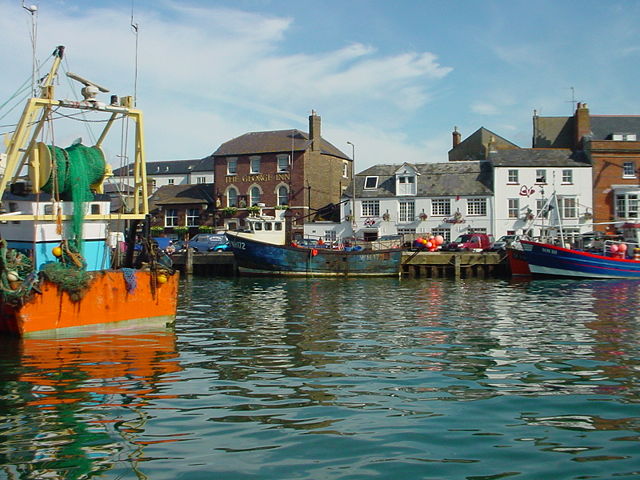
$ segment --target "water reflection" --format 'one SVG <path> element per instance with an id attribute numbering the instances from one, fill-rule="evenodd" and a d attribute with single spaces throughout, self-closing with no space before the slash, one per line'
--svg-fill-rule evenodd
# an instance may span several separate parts
<path id="1" fill-rule="evenodd" d="M 147 414 L 144 407 L 159 399 L 173 396 L 163 393 L 176 378 L 171 376 L 181 370 L 177 358 L 175 333 L 168 331 L 121 335 L 96 335 L 73 338 L 49 339 L 3 339 L 4 347 L 0 357 L 3 374 L 0 389 L 3 440 L 0 444 L 0 462 L 8 478 L 57 478 L 64 479 L 85 478 L 110 469 L 118 462 L 127 462 L 134 471 L 138 470 L 137 462 L 143 458 L 144 444 L 137 441 L 138 433 L 144 430 Z"/>

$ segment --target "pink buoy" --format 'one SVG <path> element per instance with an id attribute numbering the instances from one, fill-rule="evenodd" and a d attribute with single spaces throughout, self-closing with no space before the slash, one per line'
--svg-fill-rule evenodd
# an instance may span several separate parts
<path id="1" fill-rule="evenodd" d="M 622 253 L 626 252 L 627 250 L 627 245 L 624 243 L 623 243 L 618 246 L 618 251 Z"/>
<path id="2" fill-rule="evenodd" d="M 609 246 L 610 253 L 614 254 L 618 252 L 619 249 L 617 244 L 613 244 Z"/>

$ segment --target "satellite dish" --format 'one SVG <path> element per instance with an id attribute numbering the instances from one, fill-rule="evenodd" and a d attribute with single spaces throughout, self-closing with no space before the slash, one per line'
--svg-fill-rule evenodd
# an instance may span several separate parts
<path id="1" fill-rule="evenodd" d="M 81 83 L 86 86 L 81 90 L 81 92 L 86 101 L 93 101 L 98 93 L 98 91 L 105 93 L 109 92 L 108 89 L 84 78 L 76 74 L 71 72 L 66 72 L 68 77 Z"/>

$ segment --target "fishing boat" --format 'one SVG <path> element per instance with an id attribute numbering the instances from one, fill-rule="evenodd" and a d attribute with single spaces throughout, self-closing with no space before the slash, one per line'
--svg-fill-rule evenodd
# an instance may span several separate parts
<path id="1" fill-rule="evenodd" d="M 247 228 L 241 232 L 226 232 L 238 269 L 241 274 L 258 275 L 315 276 L 399 276 L 402 257 L 402 250 L 398 248 L 373 250 L 355 246 L 340 246 L 327 244 L 320 240 L 312 245 L 300 242 L 285 243 L 286 223 L 283 212 L 277 218 L 261 214 L 246 218 Z"/>
<path id="2" fill-rule="evenodd" d="M 0 332 L 23 336 L 45 333 L 70 333 L 86 327 L 112 329 L 116 323 L 120 326 L 165 324 L 173 322 L 176 314 L 178 275 L 152 242 L 148 230 L 149 213 L 143 135 L 143 114 L 134 105 L 133 97 L 112 96 L 107 104 L 97 99 L 98 94 L 109 90 L 68 71 L 68 77 L 81 83 L 83 100 L 55 100 L 54 86 L 65 49 L 61 45 L 53 51 L 51 69 L 40 81 L 39 93 L 28 99 L 15 130 L 7 141 L 0 177 Z M 125 212 L 110 213 L 110 198 L 103 193 L 103 185 L 111 171 L 101 148 L 110 130 L 119 124 L 126 128 L 131 125 L 136 132 L 131 136 L 134 147 L 134 192 L 130 209 Z M 64 149 L 53 142 L 56 121 L 79 116 L 99 117 L 104 126 L 94 145 L 86 146 L 79 140 Z M 118 251 L 110 241 L 116 233 L 115 227 L 126 223 L 129 228 L 127 257 L 121 265 L 114 264 L 114 253 Z M 133 247 L 137 239 L 144 248 L 138 254 Z"/>
<path id="3" fill-rule="evenodd" d="M 544 243 L 522 240 L 523 252 L 526 261 L 532 274 L 536 275 L 589 278 L 640 278 L 640 261 L 635 258 L 629 258 L 625 257 L 626 247 L 620 253 L 620 246 L 612 251 L 610 246 L 608 253 L 597 253 L 568 248 L 548 243 Z M 625 242 L 619 245 L 627 245 Z"/>

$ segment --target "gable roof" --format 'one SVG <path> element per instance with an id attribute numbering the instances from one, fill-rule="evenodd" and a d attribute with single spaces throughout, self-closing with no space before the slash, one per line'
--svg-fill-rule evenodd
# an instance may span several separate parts
<path id="1" fill-rule="evenodd" d="M 213 156 L 229 156 L 274 153 L 281 152 L 304 151 L 310 147 L 310 140 L 308 134 L 296 129 L 291 130 L 284 130 L 257 132 L 250 132 L 223 143 L 213 154 Z M 345 159 L 349 159 L 349 157 L 322 137 L 321 142 L 321 153 Z"/>
<path id="2" fill-rule="evenodd" d="M 550 117 L 534 116 L 534 125 L 533 148 L 574 148 L 575 117 Z M 590 115 L 590 140 L 610 140 L 613 133 L 635 133 L 640 139 L 640 115 Z"/>
<path id="3" fill-rule="evenodd" d="M 571 149 L 534 148 L 530 149 L 524 149 L 500 151 L 490 153 L 489 160 L 494 167 L 570 167 L 574 168 L 585 167 L 591 167 L 588 157 L 581 151 L 573 152 Z"/>
<path id="4" fill-rule="evenodd" d="M 417 183 L 416 188 L 417 192 L 416 196 L 440 196 L 463 195 L 492 195 L 493 187 L 493 178 L 490 164 L 485 161 L 468 161 L 464 162 L 430 163 L 413 165 L 419 174 L 416 178 Z M 396 186 L 395 174 L 398 169 L 398 165 L 376 165 L 365 170 L 356 175 L 356 191 L 359 198 L 373 198 L 396 197 Z M 378 185 L 376 189 L 363 189 L 366 176 L 378 176 Z M 345 195 L 351 195 L 352 189 L 350 185 Z"/>
<path id="5" fill-rule="evenodd" d="M 516 149 L 520 148 L 515 144 L 485 128 L 481 127 L 454 147 L 447 153 L 450 161 L 482 160 L 487 158 L 487 154 L 490 149 L 500 150 L 509 149 Z"/>

